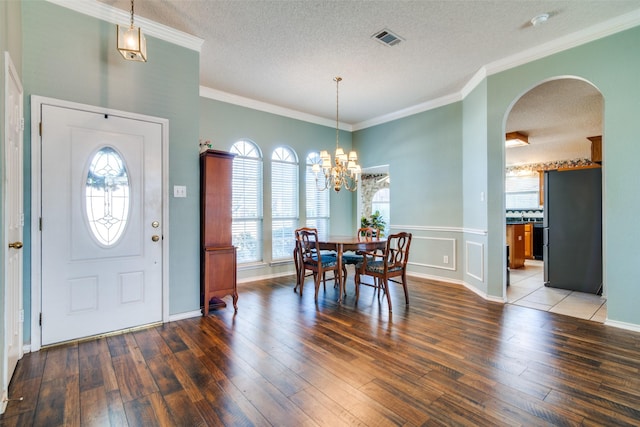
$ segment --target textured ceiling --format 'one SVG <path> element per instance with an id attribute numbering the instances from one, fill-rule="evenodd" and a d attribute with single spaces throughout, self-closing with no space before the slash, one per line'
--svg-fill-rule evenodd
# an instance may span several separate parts
<path id="1" fill-rule="evenodd" d="M 332 0 L 258 0 L 135 0 L 135 14 L 203 39 L 200 67 L 200 84 L 215 90 L 335 121 L 335 76 L 344 77 L 340 87 L 340 121 L 358 128 L 407 109 L 461 94 L 476 73 L 484 67 L 490 73 L 504 69 L 524 58 L 539 56 L 616 29 L 640 24 L 640 0 L 579 0 L 561 1 L 539 0 L 516 1 L 500 0 L 424 0 L 420 1 Z M 525 117 L 532 119 L 538 115 L 547 123 L 549 110 L 538 105 L 536 109 L 510 119 L 520 131 L 525 127 L 534 133 L 532 145 L 545 140 L 542 122 L 524 124 Z M 405 39 L 394 47 L 384 46 L 370 37 L 385 27 Z M 130 0 L 99 0 L 105 4 L 129 11 Z M 548 22 L 535 28 L 530 19 L 544 11 L 550 15 Z M 568 92 L 566 102 L 583 101 L 584 94 Z M 602 102 L 585 110 L 602 110 Z M 568 117 L 566 120 L 589 121 L 593 119 Z M 148 56 L 153 62 L 153 51 Z"/>

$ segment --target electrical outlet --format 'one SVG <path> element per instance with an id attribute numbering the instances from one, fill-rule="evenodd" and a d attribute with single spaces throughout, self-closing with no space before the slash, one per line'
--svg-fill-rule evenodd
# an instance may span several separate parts
<path id="1" fill-rule="evenodd" d="M 444 255 L 443 258 L 443 262 L 444 264 L 448 264 L 449 262 L 449 257 L 446 255 Z"/>

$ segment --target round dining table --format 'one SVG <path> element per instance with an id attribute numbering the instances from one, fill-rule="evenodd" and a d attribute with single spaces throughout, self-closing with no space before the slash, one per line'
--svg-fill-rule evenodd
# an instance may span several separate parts
<path id="1" fill-rule="evenodd" d="M 338 303 L 342 303 L 342 299 L 345 289 L 346 277 L 342 278 L 342 256 L 345 251 L 364 251 L 371 252 L 380 249 L 385 250 L 387 240 L 383 238 L 375 238 L 367 240 L 356 236 L 330 236 L 325 238 L 318 236 L 318 245 L 320 250 L 332 250 L 337 252 L 338 273 L 339 293 Z"/>

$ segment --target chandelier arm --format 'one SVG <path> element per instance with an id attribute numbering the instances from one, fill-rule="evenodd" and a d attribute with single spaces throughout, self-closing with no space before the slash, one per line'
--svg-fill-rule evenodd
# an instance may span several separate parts
<path id="1" fill-rule="evenodd" d="M 329 176 L 328 176 L 323 173 L 322 175 L 324 183 L 323 185 L 319 185 L 320 180 L 318 176 L 320 174 L 318 173 L 317 173 L 315 178 L 316 184 L 316 189 L 319 191 L 323 191 L 329 188 L 330 181 Z"/>

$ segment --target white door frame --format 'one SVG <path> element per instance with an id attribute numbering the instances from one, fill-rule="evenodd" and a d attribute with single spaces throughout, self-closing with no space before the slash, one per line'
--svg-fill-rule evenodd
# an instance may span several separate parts
<path id="1" fill-rule="evenodd" d="M 0 414 L 4 413 L 8 400 L 8 389 L 11 378 L 9 371 L 9 351 L 11 336 L 17 334 L 17 341 L 18 361 L 23 357 L 23 293 L 24 279 L 22 271 L 23 265 L 22 259 L 25 255 L 19 254 L 20 259 L 19 266 L 20 272 L 16 289 L 9 289 L 17 284 L 8 279 L 7 270 L 0 273 L 4 275 L 4 298 L 2 310 L 4 335 L 1 345 L 3 346 L 0 374 L 0 379 L 2 383 L 0 407 Z M 4 144 L 1 148 L 5 151 L 10 137 L 10 126 L 20 125 L 18 141 L 22 145 L 24 127 L 23 96 L 23 87 L 9 52 L 4 51 L 4 81 L 2 85 L 4 92 Z M 9 261 L 8 247 L 9 241 L 9 209 L 19 209 L 21 219 L 24 223 L 24 215 L 23 206 L 16 207 L 9 203 L 4 203 L 5 210 L 1 216 L 0 225 L 3 231 L 3 239 L 2 244 L 4 245 L 2 265 L 6 268 Z M 7 182 L 6 177 L 8 166 L 8 156 L 4 156 L 4 165 L 2 179 L 0 186 L 0 193 L 6 202 L 12 199 L 7 196 L 9 190 L 5 187 Z M 22 154 L 21 154 L 16 172 L 21 182 L 9 182 L 13 189 L 22 192 L 24 179 L 23 174 Z M 9 93 L 12 88 L 16 88 L 19 95 L 15 100 L 16 104 L 10 105 Z M 18 306 L 12 306 L 13 301 L 9 297 L 14 292 L 18 294 Z M 20 319 L 17 323 L 17 331 L 8 325 L 15 324 L 15 319 Z M 23 242 L 24 234 L 24 229 L 23 224 L 19 239 Z M 11 116 L 18 122 L 11 123 Z"/>
<path id="2" fill-rule="evenodd" d="M 105 108 L 56 99 L 32 95 L 31 102 L 31 229 L 31 351 L 38 351 L 41 347 L 41 332 L 40 323 L 42 278 L 41 273 L 41 234 L 40 230 L 41 200 L 41 138 L 40 134 L 41 108 L 43 104 L 86 111 L 101 114 L 113 115 L 160 124 L 162 128 L 162 203 L 162 214 L 163 218 L 161 222 L 162 244 L 162 321 L 165 323 L 169 321 L 169 209 L 168 169 L 169 120 L 161 118 Z"/>

